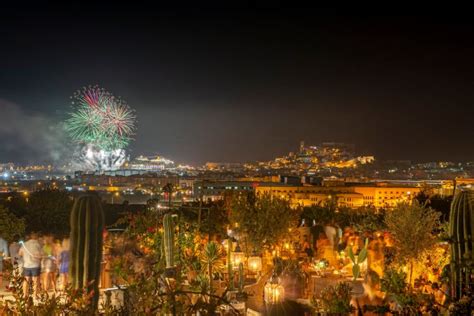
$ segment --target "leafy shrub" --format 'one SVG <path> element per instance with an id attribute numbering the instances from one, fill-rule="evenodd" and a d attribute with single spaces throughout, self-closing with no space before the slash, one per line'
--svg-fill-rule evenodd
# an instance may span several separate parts
<path id="1" fill-rule="evenodd" d="M 10 242 L 14 240 L 14 236 L 16 235 L 23 236 L 25 229 L 25 221 L 19 218 L 7 209 L 0 205 L 0 237 L 1 237 Z"/>
<path id="2" fill-rule="evenodd" d="M 322 290 L 318 296 L 313 297 L 312 302 L 318 309 L 323 311 L 327 313 L 334 314 L 346 315 L 351 313 L 354 309 L 352 305 L 350 304 L 351 300 L 351 295 L 352 289 L 351 285 L 347 282 L 341 282 L 334 286 L 329 286 Z"/>

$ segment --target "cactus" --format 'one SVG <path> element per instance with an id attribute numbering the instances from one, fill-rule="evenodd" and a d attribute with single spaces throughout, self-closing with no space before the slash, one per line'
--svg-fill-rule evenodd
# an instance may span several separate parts
<path id="1" fill-rule="evenodd" d="M 92 299 L 90 307 L 95 311 L 97 307 L 99 296 L 99 280 L 102 256 L 102 252 L 104 221 L 104 216 L 100 199 L 94 195 L 87 195 L 79 198 L 75 201 L 70 217 L 71 229 L 70 237 L 71 243 L 71 253 L 70 272 L 73 289 L 85 289 Z"/>
<path id="2" fill-rule="evenodd" d="M 232 264 L 231 258 L 232 248 L 232 239 L 229 238 L 227 241 L 227 267 L 229 279 L 229 290 L 233 290 L 234 286 L 234 282 Z"/>
<path id="3" fill-rule="evenodd" d="M 239 289 L 238 287 L 239 293 L 241 293 L 243 292 L 244 284 L 244 269 L 242 261 L 240 264 L 239 262 Z"/>
<path id="4" fill-rule="evenodd" d="M 359 277 L 360 273 L 360 264 L 364 262 L 365 259 L 366 261 L 367 255 L 367 251 L 368 239 L 365 240 L 365 244 L 364 246 L 357 257 L 357 261 L 353 253 L 352 248 L 353 247 L 349 247 L 349 256 L 353 264 L 352 273 L 353 271 L 353 280 L 355 280 Z"/>
<path id="5" fill-rule="evenodd" d="M 452 201 L 449 220 L 449 232 L 451 243 L 451 295 L 457 299 L 461 298 L 464 289 L 471 287 L 470 281 L 472 270 L 473 251 L 474 213 L 474 193 L 460 190 Z"/>
<path id="6" fill-rule="evenodd" d="M 172 272 L 174 269 L 174 224 L 172 216 L 170 213 L 164 215 L 163 222 L 164 229 L 163 234 L 163 239 L 164 249 L 165 255 L 167 276 L 172 277 Z"/>

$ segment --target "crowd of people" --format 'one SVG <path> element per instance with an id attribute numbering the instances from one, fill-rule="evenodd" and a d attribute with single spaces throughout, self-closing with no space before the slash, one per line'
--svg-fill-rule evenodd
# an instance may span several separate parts
<path id="1" fill-rule="evenodd" d="M 305 256 L 306 261 L 313 262 L 326 261 L 328 268 L 352 274 L 353 263 L 349 257 L 349 253 L 358 256 L 365 247 L 367 252 L 367 258 L 360 266 L 360 279 L 362 283 L 363 293 L 354 296 L 351 303 L 355 310 L 357 315 L 377 315 L 364 309 L 368 306 L 379 306 L 389 302 L 391 310 L 397 310 L 397 306 L 390 301 L 381 289 L 381 280 L 384 276 L 384 271 L 392 262 L 395 249 L 393 238 L 390 233 L 381 231 L 377 232 L 359 232 L 349 226 L 343 229 L 337 226 L 326 225 L 319 227 L 311 227 L 311 230 L 306 229 L 306 233 L 297 248 L 302 249 Z M 432 297 L 433 303 L 439 308 L 443 308 L 448 294 L 448 284 L 441 282 L 441 272 L 439 268 L 435 267 L 438 262 L 433 266 L 425 266 L 418 279 L 414 282 L 413 287 L 415 291 Z M 302 226 L 303 231 L 308 226 Z M 448 251 L 440 246 L 442 251 Z M 316 238 L 311 238 L 314 233 Z"/>
<path id="2" fill-rule="evenodd" d="M 357 256 L 361 250 L 367 246 L 367 259 L 370 269 L 374 271 L 381 277 L 383 273 L 385 261 L 385 253 L 393 248 L 393 242 L 389 233 L 360 233 L 349 227 L 342 229 L 336 225 L 322 225 L 319 227 L 315 226 L 311 227 L 306 234 L 303 234 L 303 238 L 300 245 L 293 246 L 295 248 L 302 249 L 308 258 L 319 260 L 327 260 L 330 266 L 335 267 L 342 265 L 346 265 L 350 263 L 348 256 L 350 251 Z M 348 260 L 341 260 L 343 258 Z"/>
<path id="3" fill-rule="evenodd" d="M 0 291 L 11 290 L 14 284 L 14 280 L 21 276 L 23 277 L 23 291 L 25 296 L 32 294 L 36 296 L 43 291 L 56 293 L 65 290 L 69 284 L 70 238 L 58 239 L 51 235 L 41 235 L 32 233 L 27 236 L 26 241 L 21 240 L 19 236 L 15 236 L 10 244 L 0 236 Z M 121 233 L 111 234 L 105 229 L 103 235 L 103 248 L 99 288 L 109 288 L 116 284 L 121 284 L 125 283 L 113 270 L 114 264 L 118 264 L 122 261 L 137 271 L 145 270 L 142 256 L 136 248 L 136 243 L 126 238 Z"/>
<path id="4" fill-rule="evenodd" d="M 39 236 L 37 233 L 32 233 L 27 236 L 26 242 L 22 241 L 19 236 L 14 236 L 13 241 L 8 245 L 6 240 L 0 237 L 0 286 L 5 286 L 8 291 L 13 285 L 13 281 L 15 277 L 24 276 L 23 287 L 23 292 L 25 296 L 29 296 L 31 287 L 34 295 L 38 295 L 41 290 L 48 292 L 51 291 L 63 290 L 68 284 L 69 262 L 69 241 L 67 238 L 62 240 L 56 239 L 50 235 Z M 2 284 L 4 277 L 4 265 L 9 261 L 12 267 L 10 277 L 6 284 Z"/>

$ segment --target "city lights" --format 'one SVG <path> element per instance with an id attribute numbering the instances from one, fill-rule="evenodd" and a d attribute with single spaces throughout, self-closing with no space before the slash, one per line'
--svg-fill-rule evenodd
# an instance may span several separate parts
<path id="1" fill-rule="evenodd" d="M 74 4 L 26 6 L 11 0 L 0 12 L 2 43 L 0 54 L 0 306 L 1 315 L 335 315 L 474 315 L 474 169 L 473 124 L 474 22 L 465 8 L 466 18 L 447 15 L 446 4 L 440 14 L 430 16 L 423 6 L 424 15 L 399 14 L 390 6 L 383 16 L 370 14 L 357 3 L 361 12 L 316 8 L 205 8 L 180 6 L 159 10 L 146 3 L 78 5 Z"/>

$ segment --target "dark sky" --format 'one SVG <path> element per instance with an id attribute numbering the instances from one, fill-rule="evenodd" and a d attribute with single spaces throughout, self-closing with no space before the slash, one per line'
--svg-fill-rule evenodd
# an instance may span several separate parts
<path id="1" fill-rule="evenodd" d="M 305 140 L 307 144 L 330 141 L 355 143 L 360 154 L 372 154 L 381 159 L 410 159 L 416 161 L 452 160 L 474 160 L 474 108 L 474 28 L 469 19 L 443 16 L 352 16 L 338 10 L 294 9 L 269 9 L 251 10 L 211 9 L 131 8 L 123 6 L 91 7 L 77 5 L 73 8 L 41 8 L 17 9 L 4 7 L 0 9 L 0 101 L 0 114 L 8 119 L 0 133 L 0 161 L 28 161 L 48 155 L 41 141 L 21 134 L 46 132 L 40 126 L 47 125 L 49 133 L 55 133 L 52 126 L 63 118 L 70 108 L 70 95 L 84 85 L 97 84 L 126 100 L 136 111 L 138 118 L 138 132 L 130 149 L 132 154 L 160 154 L 180 162 L 201 163 L 208 161 L 240 161 L 269 159 L 296 149 L 300 140 Z M 47 123 L 33 126 L 27 122 L 32 119 Z"/>

